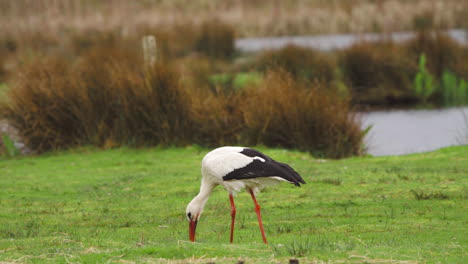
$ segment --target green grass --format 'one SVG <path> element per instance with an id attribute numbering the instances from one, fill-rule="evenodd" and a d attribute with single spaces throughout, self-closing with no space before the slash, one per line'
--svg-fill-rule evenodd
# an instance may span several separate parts
<path id="1" fill-rule="evenodd" d="M 8 88 L 7 84 L 5 83 L 1 83 L 0 81 L 0 100 L 4 100 L 3 99 L 6 95 Z"/>
<path id="2" fill-rule="evenodd" d="M 238 218 L 234 244 L 229 244 L 230 207 L 227 193 L 220 187 L 216 188 L 205 209 L 197 230 L 197 243 L 188 243 L 188 225 L 185 215 L 186 204 L 197 194 L 200 182 L 200 161 L 208 150 L 194 147 L 161 149 L 120 149 L 104 151 L 86 148 L 67 152 L 0 160 L 0 262 L 43 263 L 208 263 L 236 263 L 239 258 L 249 263 L 285 263 L 292 256 L 299 258 L 302 263 L 344 262 L 351 263 L 467 263 L 468 228 L 467 205 L 468 146 L 447 148 L 435 152 L 397 157 L 364 157 L 341 160 L 317 160 L 305 153 L 276 149 L 259 148 L 265 153 L 296 168 L 307 182 L 301 189 L 285 183 L 266 190 L 258 196 L 269 245 L 263 245 L 250 196 L 244 192 L 238 194 L 236 200 Z"/>
<path id="3" fill-rule="evenodd" d="M 210 77 L 211 82 L 216 85 L 232 85 L 232 87 L 236 89 L 240 89 L 246 87 L 247 85 L 258 84 L 263 80 L 263 76 L 261 73 L 257 72 L 239 72 L 235 74 L 225 74 L 227 73 L 211 75 L 213 76 Z"/>

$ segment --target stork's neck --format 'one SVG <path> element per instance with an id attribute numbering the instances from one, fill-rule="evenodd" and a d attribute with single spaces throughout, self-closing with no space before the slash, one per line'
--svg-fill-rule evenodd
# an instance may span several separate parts
<path id="1" fill-rule="evenodd" d="M 190 203 L 189 206 L 191 205 L 195 207 L 197 212 L 198 211 L 200 215 L 213 190 L 216 185 L 208 181 L 205 180 L 207 179 L 202 179 L 202 181 L 199 194 L 196 196 L 194 198 Z"/>
<path id="2" fill-rule="evenodd" d="M 203 178 L 201 183 L 200 190 L 199 194 L 194 198 L 196 198 L 202 201 L 206 202 L 211 194 L 213 190 L 216 185 L 208 181 L 204 178 Z"/>

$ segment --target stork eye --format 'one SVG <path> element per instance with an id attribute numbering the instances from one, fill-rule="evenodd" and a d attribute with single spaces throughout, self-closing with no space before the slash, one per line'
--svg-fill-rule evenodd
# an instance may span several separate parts
<path id="1" fill-rule="evenodd" d="M 191 214 L 192 216 L 191 212 L 188 212 L 187 215 L 188 218 L 191 219 Z"/>

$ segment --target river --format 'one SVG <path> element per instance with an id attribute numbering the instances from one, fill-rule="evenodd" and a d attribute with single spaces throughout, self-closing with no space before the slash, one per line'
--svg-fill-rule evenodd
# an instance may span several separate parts
<path id="1" fill-rule="evenodd" d="M 390 39 L 396 42 L 403 42 L 415 37 L 415 32 L 393 32 L 395 33 L 380 34 L 376 33 L 354 34 L 337 34 L 329 35 L 307 36 L 291 36 L 275 37 L 247 38 L 237 39 L 235 42 L 235 48 L 240 51 L 245 52 L 256 52 L 268 49 L 278 49 L 290 44 L 293 44 L 316 49 L 324 51 L 328 51 L 336 49 L 344 49 L 360 41 L 365 41 L 376 42 L 383 39 Z M 460 29 L 447 30 L 447 34 L 459 43 L 467 45 L 468 44 L 467 31 Z"/>
<path id="2" fill-rule="evenodd" d="M 464 145 L 468 144 L 468 107 L 461 107 L 438 110 L 405 110 L 383 111 L 376 111 L 358 114 L 362 123 L 361 125 L 363 129 L 369 126 L 373 126 L 365 138 L 368 153 L 375 156 L 394 155 L 398 155 L 423 152 L 435 150 L 444 147 L 455 145 Z"/>

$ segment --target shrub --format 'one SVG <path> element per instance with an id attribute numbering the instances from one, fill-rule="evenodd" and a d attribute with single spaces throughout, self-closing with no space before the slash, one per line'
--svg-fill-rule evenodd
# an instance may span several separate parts
<path id="1" fill-rule="evenodd" d="M 316 155 L 337 158 L 360 154 L 363 135 L 351 112 L 348 102 L 318 84 L 308 85 L 295 79 L 291 74 L 281 70 L 269 71 L 265 78 L 259 79 L 242 89 L 224 89 L 218 86 L 204 86 L 208 68 L 195 73 L 185 72 L 200 76 L 180 78 L 174 66 L 181 70 L 188 67 L 178 65 L 179 59 L 173 63 L 158 62 L 152 67 L 144 66 L 142 55 L 120 47 L 94 47 L 72 63 L 62 57 L 42 57 L 24 65 L 8 93 L 8 103 L 0 105 L 0 115 L 18 130 L 28 149 L 39 152 L 85 145 L 93 145 L 101 147 L 171 145 L 181 145 L 192 143 L 214 146 L 235 144 L 250 145 L 261 144 L 299 149 Z M 199 83 L 190 85 L 185 78 L 195 80 L 200 77 Z"/>
<path id="2" fill-rule="evenodd" d="M 239 137 L 245 127 L 243 118 L 244 110 L 243 106 L 245 99 L 242 93 L 232 91 L 228 93 L 219 87 L 214 90 L 204 90 L 198 91 L 195 95 L 192 91 L 192 103 L 191 105 L 193 121 L 197 129 L 195 142 L 207 146 L 216 146 L 229 145 L 244 144 Z"/>
<path id="3" fill-rule="evenodd" d="M 139 29 L 138 34 L 140 38 L 146 35 L 155 35 L 158 53 L 158 58 L 165 60 L 182 57 L 191 54 L 195 49 L 195 45 L 199 32 L 198 28 L 194 24 L 190 24 L 186 22 L 178 22 L 173 24 L 155 27 L 150 27 L 146 26 Z"/>
<path id="4" fill-rule="evenodd" d="M 432 75 L 427 71 L 426 66 L 426 56 L 423 54 L 421 54 L 419 62 L 419 71 L 416 75 L 414 81 L 414 89 L 417 96 L 422 99 L 423 102 L 426 102 L 428 98 L 432 95 L 435 89 L 435 84 L 434 84 Z"/>
<path id="5" fill-rule="evenodd" d="M 120 45 L 124 45 L 124 38 L 120 36 L 120 35 L 113 31 L 106 31 L 90 30 L 81 32 L 81 31 L 70 32 L 70 34 L 66 39 L 68 47 L 70 53 L 76 56 L 79 55 L 84 54 L 96 47 L 101 47 L 114 48 Z"/>
<path id="6" fill-rule="evenodd" d="M 263 83 L 259 86 L 250 88 L 246 93 L 247 102 L 244 108 L 244 115 L 246 126 L 244 133 L 244 139 L 251 145 L 262 144 L 275 147 L 293 148 L 310 152 L 315 155 L 333 158 L 338 158 L 361 154 L 363 135 L 347 101 L 317 85 L 307 85 L 294 79 L 292 75 L 282 70 L 268 72 Z"/>
<path id="7" fill-rule="evenodd" d="M 143 26 L 138 31 L 138 36 L 151 35 L 155 35 L 158 49 L 158 56 L 165 60 L 170 59 L 183 57 L 196 52 L 201 55 L 216 59 L 230 59 L 234 54 L 235 50 L 234 46 L 235 34 L 234 28 L 228 24 L 218 20 L 207 20 L 198 26 L 191 21 L 189 22 L 180 21 L 169 25 L 155 27 Z"/>
<path id="8" fill-rule="evenodd" d="M 21 72 L 19 80 L 14 84 L 9 94 L 9 103 L 3 107 L 3 114 L 13 126 L 19 130 L 26 145 L 31 149 L 39 152 L 88 144 L 106 147 L 125 145 L 137 146 L 163 144 L 178 144 L 189 141 L 186 137 L 191 134 L 188 105 L 179 84 L 177 74 L 168 65 L 158 64 L 150 68 L 144 67 L 140 56 L 124 50 L 108 49 L 95 49 L 74 65 L 61 59 L 40 59 L 26 66 Z"/>
<path id="9" fill-rule="evenodd" d="M 204 54 L 215 58 L 226 59 L 231 58 L 234 54 L 235 49 L 234 48 L 235 32 L 234 28 L 230 25 L 223 22 L 217 19 L 205 21 L 200 27 L 199 32 L 195 42 L 195 50 L 200 52 Z"/>
<path id="10" fill-rule="evenodd" d="M 359 43 L 343 51 L 341 59 L 345 79 L 352 92 L 354 101 L 358 103 L 388 105 L 398 103 L 414 102 L 412 89 L 413 85 L 413 79 L 417 71 L 417 64 L 413 61 L 404 56 L 404 50 L 397 45 L 391 43 Z"/>
<path id="11" fill-rule="evenodd" d="M 65 105 L 69 108 L 78 106 L 72 105 L 68 105 L 69 102 L 62 101 L 62 98 L 71 97 L 67 94 L 73 90 L 69 88 L 67 77 L 69 73 L 69 66 L 62 60 L 49 58 L 35 61 L 21 71 L 15 83 L 8 93 L 9 103 L 2 112 L 10 124 L 14 126 L 20 133 L 26 145 L 33 150 L 45 150 L 52 149 L 59 145 L 77 145 L 76 138 L 82 131 L 69 126 L 69 121 L 74 118 L 69 111 L 63 112 L 61 108 Z"/>
<path id="12" fill-rule="evenodd" d="M 8 50 L 2 45 L 5 44 L 0 41 L 0 93 L 3 91 L 1 91 L 3 83 L 4 82 L 7 80 L 8 76 L 8 72 L 6 68 L 6 66 L 9 54 Z"/>
<path id="13" fill-rule="evenodd" d="M 4 80 L 5 80 L 7 76 L 7 72 L 5 68 L 5 57 L 3 56 L 2 55 L 0 51 L 0 86 L 1 86 Z"/>
<path id="14" fill-rule="evenodd" d="M 293 78 L 306 80 L 316 80 L 329 84 L 335 77 L 334 73 L 337 66 L 336 62 L 332 56 L 315 50 L 294 45 L 290 45 L 278 50 L 264 52 L 259 58 L 256 63 L 256 68 L 265 72 L 272 69 L 281 68 L 290 73 Z"/>
<path id="15" fill-rule="evenodd" d="M 449 71 L 444 71 L 441 81 L 441 85 L 440 85 L 444 101 L 444 106 L 456 106 L 463 105 L 468 103 L 468 83 L 462 79 L 458 79 L 456 75 Z"/>
<path id="16" fill-rule="evenodd" d="M 8 79 L 8 73 L 6 65 L 9 61 L 10 57 L 16 52 L 17 46 L 17 41 L 11 36 L 7 34 L 3 34 L 0 38 L 0 94 L 2 91 L 1 92 L 2 86 L 1 88 L 2 83 Z"/>
<path id="17" fill-rule="evenodd" d="M 454 40 L 445 34 L 441 32 L 420 31 L 415 38 L 409 41 L 406 45 L 406 49 L 407 57 L 414 61 L 419 59 L 420 54 L 425 54 L 427 58 L 427 67 L 430 73 L 434 74 L 438 79 L 441 77 L 444 70 L 451 70 L 461 77 L 468 73 L 465 71 L 467 66 L 465 66 L 468 59 L 468 54 L 467 49 L 461 46 Z"/>

